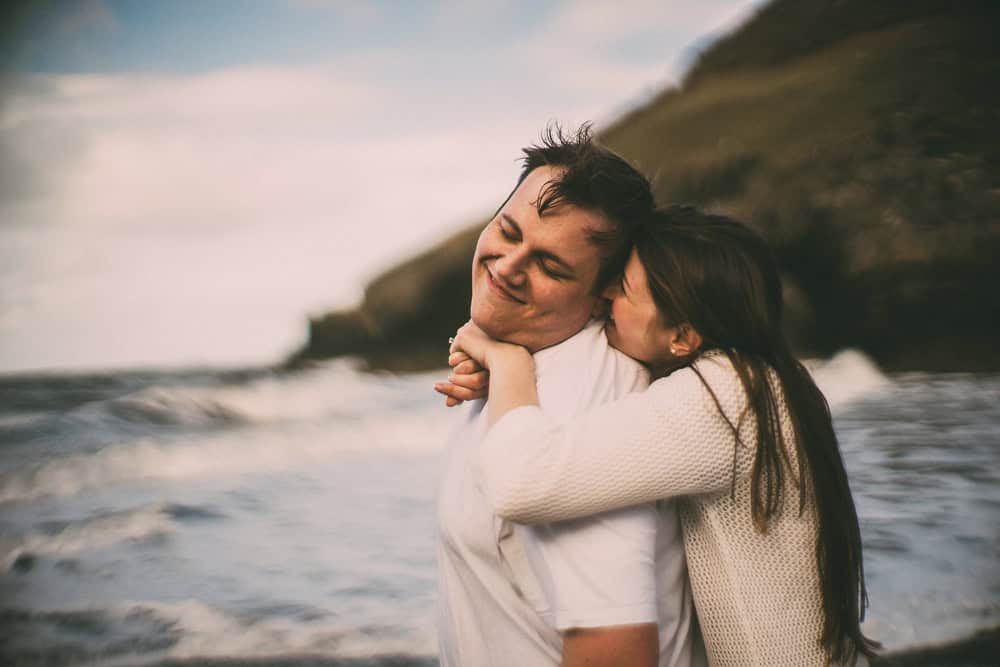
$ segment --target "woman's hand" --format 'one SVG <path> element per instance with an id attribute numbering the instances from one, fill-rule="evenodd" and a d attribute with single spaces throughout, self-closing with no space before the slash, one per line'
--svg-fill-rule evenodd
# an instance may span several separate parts
<path id="1" fill-rule="evenodd" d="M 489 358 L 491 354 L 505 347 L 511 347 L 511 344 L 500 342 L 492 338 L 470 320 L 459 329 L 451 342 L 450 353 L 462 352 L 484 369 L 489 370 Z"/>
<path id="2" fill-rule="evenodd" d="M 461 327 L 452 341 L 450 363 L 455 362 L 455 369 L 470 360 L 478 364 L 478 370 L 465 366 L 462 370 L 474 370 L 460 375 L 477 375 L 471 382 L 482 387 L 475 392 L 489 390 L 490 402 L 487 421 L 489 428 L 506 413 L 521 405 L 538 405 L 534 364 L 531 353 L 523 346 L 495 341 L 471 321 Z M 452 398 L 464 400 L 462 392 L 454 394 L 457 389 L 454 382 L 435 384 L 435 389 L 449 397 L 448 404 Z M 450 384 L 451 392 L 445 390 L 445 384 Z M 464 357 L 456 356 L 455 353 L 464 353 Z"/>
<path id="3" fill-rule="evenodd" d="M 446 396 L 446 407 L 453 407 L 461 404 L 465 401 L 486 398 L 488 394 L 489 372 L 463 352 L 457 350 L 449 355 L 448 363 L 453 368 L 447 382 L 438 383 L 434 385 L 434 389 Z"/>
<path id="4" fill-rule="evenodd" d="M 508 359 L 512 357 L 526 357 L 530 360 L 530 355 L 523 347 L 494 340 L 474 323 L 470 321 L 460 328 L 451 342 L 449 361 L 454 370 L 447 382 L 435 384 L 434 389 L 446 396 L 446 406 L 451 407 L 457 405 L 464 401 L 485 398 L 489 392 L 490 374 L 490 367 L 494 359 Z"/>

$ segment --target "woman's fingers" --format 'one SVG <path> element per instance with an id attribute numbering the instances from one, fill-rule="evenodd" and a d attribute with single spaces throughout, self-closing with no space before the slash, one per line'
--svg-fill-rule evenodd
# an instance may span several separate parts
<path id="1" fill-rule="evenodd" d="M 453 375 L 469 375 L 478 373 L 484 371 L 481 365 L 469 358 L 454 365 L 452 371 Z"/>
<path id="2" fill-rule="evenodd" d="M 455 367 L 460 364 L 467 361 L 472 361 L 468 355 L 461 351 L 456 351 L 450 353 L 448 357 L 448 365 L 454 368 Z M 474 361 L 471 363 L 475 363 Z"/>
<path id="3" fill-rule="evenodd" d="M 488 371 L 482 370 L 464 374 L 456 372 L 447 380 L 451 383 L 468 389 L 477 390 L 484 390 L 488 388 L 489 382 L 489 375 Z"/>
<path id="4" fill-rule="evenodd" d="M 467 400 L 471 400 L 486 397 L 489 379 L 488 372 L 479 364 L 462 351 L 457 350 L 450 353 L 448 363 L 452 368 L 452 373 L 447 382 L 437 383 L 434 387 L 436 391 L 446 395 L 446 407 L 453 407 Z"/>
<path id="5" fill-rule="evenodd" d="M 459 401 L 475 400 L 483 397 L 487 394 L 484 389 L 478 389 L 465 387 L 449 382 L 443 382 L 434 384 L 434 390 L 446 396 Z"/>

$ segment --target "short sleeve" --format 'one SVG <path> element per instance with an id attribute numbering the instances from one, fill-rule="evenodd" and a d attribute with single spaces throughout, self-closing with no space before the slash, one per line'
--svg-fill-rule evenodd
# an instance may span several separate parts
<path id="1" fill-rule="evenodd" d="M 655 550 L 658 515 L 654 504 L 615 511 L 584 519 L 537 526 L 515 526 L 515 535 L 522 543 L 527 562 L 541 587 L 548 608 L 539 612 L 556 630 L 657 622 Z"/>

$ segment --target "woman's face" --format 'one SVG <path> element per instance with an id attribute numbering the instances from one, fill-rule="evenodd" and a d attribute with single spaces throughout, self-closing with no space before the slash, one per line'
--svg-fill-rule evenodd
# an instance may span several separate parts
<path id="1" fill-rule="evenodd" d="M 649 291 L 646 271 L 634 250 L 628 261 L 621 284 L 610 287 L 602 294 L 611 301 L 606 333 L 610 344 L 631 357 L 648 365 L 660 365 L 672 360 L 676 357 L 671 352 L 671 347 L 678 332 L 677 327 L 667 327 L 663 321 Z"/>

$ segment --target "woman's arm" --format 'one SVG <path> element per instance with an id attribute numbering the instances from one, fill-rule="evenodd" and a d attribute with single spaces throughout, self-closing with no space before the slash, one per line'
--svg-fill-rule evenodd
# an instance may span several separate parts
<path id="1" fill-rule="evenodd" d="M 733 464 L 737 462 L 737 475 L 748 472 L 753 453 L 741 445 L 736 459 L 736 440 L 730 426 L 696 373 L 685 368 L 655 382 L 648 390 L 598 408 L 567 423 L 557 423 L 522 398 L 509 401 L 505 416 L 496 420 L 481 448 L 480 461 L 487 491 L 499 516 L 523 523 L 539 523 L 569 519 L 676 496 L 728 491 L 733 481 Z M 736 425 L 747 402 L 739 381 L 728 359 L 717 357 L 699 362 L 698 368 L 714 391 L 731 422 Z M 497 391 L 506 391 L 507 380 L 499 367 L 490 371 L 490 410 Z M 753 445 L 754 422 L 747 418 L 740 431 L 741 442 Z"/>
<path id="2" fill-rule="evenodd" d="M 487 421 L 490 427 L 510 411 L 518 407 L 539 405 L 536 385 L 537 381 L 533 359 L 530 352 L 522 346 L 500 342 L 491 338 L 471 321 L 460 328 L 452 344 L 452 352 L 459 350 L 483 367 L 489 376 L 489 397 Z"/>

